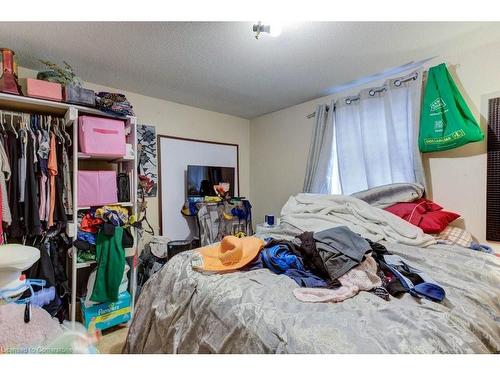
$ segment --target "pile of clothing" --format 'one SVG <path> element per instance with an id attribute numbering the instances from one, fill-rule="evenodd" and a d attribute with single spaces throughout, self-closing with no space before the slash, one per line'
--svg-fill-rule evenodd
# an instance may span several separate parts
<path id="1" fill-rule="evenodd" d="M 114 114 L 121 116 L 134 116 L 133 107 L 123 94 L 117 93 L 104 92 L 100 92 L 96 94 L 96 107 L 102 111 Z"/>
<path id="2" fill-rule="evenodd" d="M 97 209 L 93 208 L 81 217 L 77 238 L 73 244 L 78 250 L 77 262 L 96 261 L 97 265 L 95 279 L 88 293 L 90 296 L 89 300 L 95 302 L 108 302 L 117 300 L 124 277 L 125 268 L 125 248 L 133 246 L 133 237 L 128 227 L 124 227 L 129 221 L 128 211 L 120 206 L 104 206 Z"/>
<path id="3" fill-rule="evenodd" d="M 205 196 L 204 198 L 198 197 L 189 197 L 186 201 L 181 210 L 182 214 L 189 217 L 195 217 L 198 225 L 200 244 L 203 246 L 211 244 L 221 240 L 225 235 L 233 235 L 241 237 L 253 235 L 252 222 L 252 207 L 249 201 L 245 199 L 235 198 L 224 200 L 216 196 Z"/>
<path id="4" fill-rule="evenodd" d="M 425 298 L 438 302 L 442 301 L 446 295 L 444 289 L 423 272 L 412 266 L 400 256 L 390 253 L 382 244 L 365 239 L 344 226 L 339 226 L 316 232 L 304 232 L 291 241 L 274 239 L 270 239 L 266 242 L 255 237 L 239 238 L 227 235 L 219 244 L 202 248 L 197 251 L 192 260 L 193 269 L 205 272 L 228 272 L 237 270 L 248 271 L 265 268 L 276 274 L 287 276 L 294 280 L 300 288 L 295 289 L 293 293 L 297 299 L 306 302 L 339 302 L 352 297 L 362 291 L 368 291 L 386 300 L 407 293 L 418 298 Z"/>

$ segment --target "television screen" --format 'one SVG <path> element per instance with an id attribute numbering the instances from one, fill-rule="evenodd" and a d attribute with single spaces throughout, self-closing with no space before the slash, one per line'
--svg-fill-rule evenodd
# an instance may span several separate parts
<path id="1" fill-rule="evenodd" d="M 216 195 L 213 186 L 220 184 L 229 184 L 229 194 L 232 198 L 234 195 L 235 167 L 200 166 L 188 165 L 187 170 L 187 195 L 191 197 L 197 197 L 212 196 Z"/>

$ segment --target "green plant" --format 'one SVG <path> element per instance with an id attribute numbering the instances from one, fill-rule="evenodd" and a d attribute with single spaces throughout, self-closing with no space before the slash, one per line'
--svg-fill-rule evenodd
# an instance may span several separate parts
<path id="1" fill-rule="evenodd" d="M 74 72 L 72 67 L 65 61 L 63 61 L 65 67 L 60 67 L 60 66 L 50 61 L 46 60 L 39 59 L 39 61 L 48 67 L 55 74 L 51 78 L 59 83 L 66 85 L 81 86 L 81 82 L 80 78 L 76 76 Z"/>

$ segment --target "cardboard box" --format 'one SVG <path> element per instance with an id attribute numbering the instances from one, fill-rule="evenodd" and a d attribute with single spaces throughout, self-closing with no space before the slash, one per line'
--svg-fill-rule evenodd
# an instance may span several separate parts
<path id="1" fill-rule="evenodd" d="M 81 87 L 69 85 L 63 86 L 63 92 L 64 102 L 68 103 L 87 106 L 90 107 L 95 107 L 95 91 Z"/>
<path id="2" fill-rule="evenodd" d="M 128 322 L 131 318 L 131 297 L 128 292 L 124 292 L 119 295 L 118 301 L 98 304 L 87 307 L 86 308 L 84 299 L 80 301 L 83 320 L 85 327 L 90 330 L 102 330 L 121 324 Z"/>
<path id="3" fill-rule="evenodd" d="M 22 88 L 23 93 L 27 96 L 35 98 L 57 101 L 62 101 L 62 87 L 60 84 L 31 78 L 21 79 L 20 81 Z"/>

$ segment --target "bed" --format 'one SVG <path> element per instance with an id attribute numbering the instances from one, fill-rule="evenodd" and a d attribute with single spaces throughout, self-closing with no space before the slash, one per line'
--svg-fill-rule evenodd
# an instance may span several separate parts
<path id="1" fill-rule="evenodd" d="M 304 209 L 297 200 L 287 203 L 282 212 L 283 221 L 272 237 L 289 238 L 303 230 L 335 225 L 347 225 L 385 245 L 388 250 L 403 257 L 413 265 L 425 271 L 446 290 L 446 298 L 441 304 L 407 295 L 386 301 L 369 292 L 360 292 L 357 296 L 339 303 L 307 303 L 297 300 L 292 292 L 298 285 L 286 276 L 273 274 L 267 269 L 222 274 L 205 274 L 193 270 L 191 266 L 192 251 L 179 254 L 172 259 L 146 283 L 139 298 L 124 349 L 124 353 L 500 353 L 500 262 L 498 257 L 464 248 L 430 243 L 428 237 L 400 222 L 353 198 L 333 202 L 318 201 Z M 404 232 L 405 239 L 396 241 L 392 237 Z M 384 216 L 394 223 L 384 222 Z"/>

